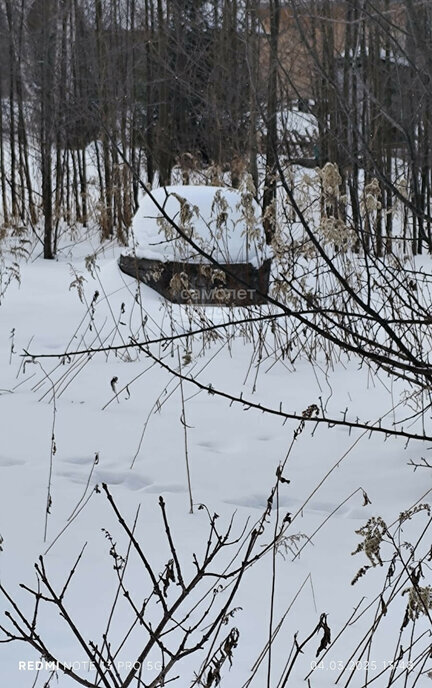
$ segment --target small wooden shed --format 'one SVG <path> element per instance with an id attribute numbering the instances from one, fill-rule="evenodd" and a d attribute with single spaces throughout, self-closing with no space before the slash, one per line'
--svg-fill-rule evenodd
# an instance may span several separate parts
<path id="1" fill-rule="evenodd" d="M 211 186 L 172 186 L 155 189 L 152 194 L 164 211 L 199 248 L 218 262 L 216 267 L 191 246 L 163 216 L 149 195 L 145 196 L 132 224 L 129 252 L 120 257 L 119 266 L 122 271 L 140 280 L 174 303 L 226 306 L 244 306 L 265 304 L 269 286 L 271 255 L 266 243 L 258 206 L 250 192 Z"/>

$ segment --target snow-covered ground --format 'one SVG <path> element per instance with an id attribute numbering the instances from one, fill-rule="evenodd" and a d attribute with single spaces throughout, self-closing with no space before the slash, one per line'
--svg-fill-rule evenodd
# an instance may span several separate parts
<path id="1" fill-rule="evenodd" d="M 263 515 L 279 463 L 284 461 L 299 423 L 231 403 L 183 382 L 184 409 L 179 381 L 152 359 L 134 349 L 113 353 L 83 354 L 63 360 L 23 357 L 24 350 L 34 354 L 54 354 L 129 342 L 130 335 L 142 340 L 142 317 L 148 338 L 189 330 L 191 317 L 186 308 L 166 305 L 153 291 L 120 273 L 116 262 L 120 249 L 110 247 L 99 253 L 94 270 L 86 270 L 85 258 L 93 249 L 86 243 L 64 250 L 56 261 L 33 260 L 21 267 L 21 285 L 11 284 L 0 310 L 0 533 L 3 538 L 0 566 L 1 585 L 32 615 L 30 596 L 18 584 L 36 585 L 33 563 L 46 551 L 45 566 L 57 589 L 61 589 L 83 545 L 88 543 L 65 600 L 85 640 L 101 641 L 117 582 L 105 527 L 123 554 L 128 546 L 117 520 L 103 493 L 92 492 L 95 485 L 106 482 L 124 517 L 131 525 L 140 504 L 136 535 L 156 571 L 161 573 L 170 556 L 157 498 L 163 495 L 181 563 L 187 573 L 193 573 L 192 554 L 202 555 L 208 535 L 208 517 L 199 504 L 218 514 L 221 533 L 235 512 L 234 531 L 238 535 L 249 517 L 249 527 Z M 285 617 L 273 646 L 272 688 L 292 652 L 295 633 L 299 644 L 309 635 L 325 612 L 334 642 L 360 603 L 357 622 L 349 624 L 306 683 L 322 635 L 321 631 L 303 650 L 286 685 L 332 686 L 345 665 L 360 658 L 356 648 L 372 624 L 393 551 L 389 545 L 383 545 L 384 566 L 372 568 L 352 587 L 351 582 L 359 568 L 369 563 L 363 552 L 351 557 L 362 537 L 355 533 L 373 516 L 381 516 L 389 525 L 415 503 L 429 501 L 430 472 L 408 466 L 408 462 L 428 455 L 429 445 L 335 427 L 307 424 L 292 446 L 283 474 L 291 482 L 280 486 L 279 502 L 281 517 L 291 513 L 286 550 L 276 556 L 274 627 Z M 161 356 L 166 365 L 207 385 L 276 409 L 299 413 L 313 404 L 323 405 L 330 417 L 341 418 L 347 408 L 347 416 L 391 426 L 395 417 L 411 416 L 412 410 L 400 405 L 404 386 L 385 377 L 373 376 L 353 362 L 328 368 L 319 359 L 314 366 L 299 356 L 294 365 L 272 354 L 271 343 L 264 351 L 258 367 L 253 344 L 231 327 L 232 339 L 224 337 L 202 346 L 202 334 L 193 341 L 176 340 L 172 346 L 153 345 L 152 352 Z M 271 551 L 246 573 L 223 637 L 233 625 L 241 632 L 231 668 L 222 666 L 222 687 L 242 688 L 268 638 L 272 577 Z M 349 684 L 352 688 L 364 686 L 366 662 L 375 687 L 388 685 L 390 671 L 376 678 L 398 651 L 398 637 L 408 600 L 399 591 L 378 629 L 369 653 L 363 654 Z M 34 671 L 31 663 L 40 657 L 29 645 L 16 642 L 0 644 L 0 685 L 21 688 L 43 686 L 50 673 Z M 85 656 L 53 607 L 42 610 L 39 631 L 52 652 L 65 662 L 81 662 L 80 674 L 90 682 L 95 676 L 85 670 Z M 141 601 L 152 592 L 141 565 L 135 559 L 130 566 L 128 586 Z M 206 652 L 197 652 L 173 671 L 181 677 L 173 685 L 190 686 Z M 120 643 L 132 620 L 130 608 L 123 604 L 116 613 L 111 635 L 113 644 Z M 134 662 L 142 647 L 144 631 L 133 634 L 118 655 L 119 661 Z M 409 540 L 425 526 L 422 512 L 405 525 L 400 540 Z M 183 420 L 186 424 L 191 486 L 195 512 L 190 514 Z M 154 654 L 141 679 L 149 686 L 161 656 Z M 267 686 L 267 662 L 265 658 L 251 686 Z M 416 621 L 415 636 L 430 629 L 426 615 Z M 209 307 L 205 317 L 220 322 L 228 315 Z M 257 550 L 271 540 L 273 525 L 270 521 Z M 2 612 L 12 607 L 1 597 L 1 625 L 12 628 Z M 204 580 L 200 595 L 215 587 L 214 579 Z M 412 625 L 403 631 L 402 646 L 408 647 Z M 426 635 L 413 650 L 413 658 L 429 641 Z M 337 685 L 345 686 L 352 671 L 350 665 Z M 59 674 L 60 687 L 73 685 L 71 680 Z M 414 685 L 413 673 L 405 684 L 403 675 L 396 685 Z M 423 586 L 430 583 L 430 572 L 425 566 Z M 425 673 L 416 686 L 430 683 Z M 52 502 L 46 519 L 48 488 Z M 203 325 L 196 314 L 194 328 Z M 372 502 L 364 506 L 364 491 Z"/>

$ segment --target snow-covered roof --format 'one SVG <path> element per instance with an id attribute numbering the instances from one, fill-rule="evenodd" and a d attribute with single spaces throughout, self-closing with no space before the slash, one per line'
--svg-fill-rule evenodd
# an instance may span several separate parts
<path id="1" fill-rule="evenodd" d="M 407 57 L 404 53 L 398 53 L 393 49 L 386 51 L 382 46 L 379 50 L 379 56 L 381 60 L 389 61 L 398 65 L 406 67 L 410 66 L 410 63 Z M 346 54 L 352 59 L 360 60 L 365 53 L 369 57 L 370 50 L 368 45 L 364 47 L 366 48 L 361 49 L 365 52 L 360 51 L 357 46 L 354 50 L 350 49 L 347 54 L 345 51 L 341 51 L 338 58 L 344 59 Z M 375 52 L 373 54 L 375 57 Z"/>
<path id="2" fill-rule="evenodd" d="M 261 211 L 251 192 L 245 189 L 241 191 L 222 187 L 210 186 L 184 186 L 164 186 L 151 191 L 152 195 L 169 216 L 199 247 L 222 263 L 251 263 L 256 266 L 261 264 L 268 255 L 261 219 Z M 169 223 L 158 209 L 150 195 L 146 195 L 133 220 L 130 244 L 138 257 L 163 261 L 177 261 L 200 262 L 204 259 Z"/>

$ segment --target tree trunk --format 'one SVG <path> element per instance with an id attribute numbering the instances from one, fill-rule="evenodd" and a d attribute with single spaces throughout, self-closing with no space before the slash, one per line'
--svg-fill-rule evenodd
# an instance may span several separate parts
<path id="1" fill-rule="evenodd" d="M 266 164 L 263 201 L 263 213 L 264 219 L 263 223 L 267 244 L 271 243 L 275 232 L 276 198 L 277 185 L 276 184 L 277 142 L 278 86 L 278 47 L 280 16 L 280 5 L 279 0 L 270 0 L 270 52 L 267 102 L 267 115 Z"/>

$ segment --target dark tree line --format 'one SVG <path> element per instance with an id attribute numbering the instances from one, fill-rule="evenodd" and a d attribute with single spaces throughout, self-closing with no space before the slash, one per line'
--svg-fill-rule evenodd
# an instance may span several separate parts
<path id="1" fill-rule="evenodd" d="M 104 237 L 117 233 L 122 240 L 137 204 L 138 186 L 124 160 L 152 183 L 157 173 L 159 184 L 169 184 L 173 167 L 180 162 L 185 169 L 213 164 L 232 167 L 232 183 L 238 183 L 237 159 L 242 158 L 253 137 L 250 133 L 251 103 L 256 101 L 257 54 L 252 55 L 255 65 L 251 74 L 248 34 L 259 26 L 240 3 L 169 0 L 114 0 L 110 2 L 75 0 L 23 0 L 22 4 L 3 0 L 0 16 L 1 46 L 4 58 L 1 82 L 2 116 L 0 123 L 1 149 L 2 204 L 5 221 L 17 219 L 36 223 L 39 210 L 44 219 L 44 257 L 52 257 L 56 250 L 60 220 L 87 222 L 89 211 L 89 171 L 97 177 L 99 220 Z M 35 160 L 40 179 L 36 197 L 30 169 Z"/>
<path id="2" fill-rule="evenodd" d="M 279 182 L 276 161 L 323 167 L 327 161 L 338 164 L 352 217 L 363 243 L 380 253 L 391 250 L 394 231 L 393 208 L 396 201 L 405 205 L 403 237 L 416 254 L 431 244 L 431 189 L 430 112 L 432 61 L 430 50 L 432 10 L 428 3 L 381 0 L 299 0 L 262 2 L 258 0 L 167 0 L 20 0 L 2 0 L 0 7 L 0 51 L 3 65 L 0 81 L 0 190 L 4 223 L 32 225 L 48 259 L 55 254 L 62 222 L 87 224 L 90 217 L 99 221 L 102 237 L 116 236 L 123 242 L 139 200 L 138 175 L 151 184 L 170 184 L 174 167 L 180 167 L 187 183 L 192 173 L 213 165 L 228 171 L 232 186 L 237 186 L 245 169 L 251 173 L 266 215 L 266 236 L 272 241 L 272 208 Z M 306 136 L 280 125 L 284 113 L 296 108 L 315 116 L 317 132 Z M 372 226 L 360 213 L 365 185 L 379 183 L 379 209 Z"/>
<path id="3" fill-rule="evenodd" d="M 285 69 L 286 59 L 281 53 L 281 80 L 291 95 L 299 84 L 306 108 L 317 117 L 319 134 L 314 151 L 314 159 L 321 166 L 328 161 L 337 163 L 349 198 L 354 223 L 363 234 L 364 243 L 372 245 L 379 255 L 391 250 L 394 227 L 392 208 L 397 200 L 404 203 L 410 214 L 411 231 L 407 232 L 406 217 L 403 227 L 404 236 L 415 254 L 431 244 L 430 200 L 431 196 L 431 113 L 430 103 L 432 7 L 430 3 L 387 0 L 349 0 L 343 3 L 326 0 L 290 0 L 287 11 L 290 17 L 285 39 L 285 49 L 289 54 L 293 36 L 299 44 L 303 63 L 308 66 L 311 77 L 306 86 Z M 363 188 L 375 178 L 379 181 L 380 206 L 375 227 L 363 226 L 359 209 Z"/>

